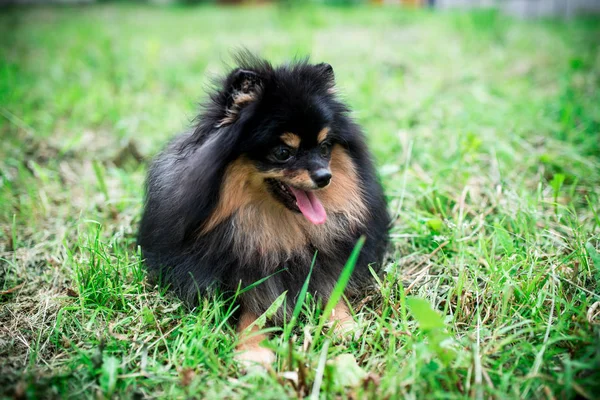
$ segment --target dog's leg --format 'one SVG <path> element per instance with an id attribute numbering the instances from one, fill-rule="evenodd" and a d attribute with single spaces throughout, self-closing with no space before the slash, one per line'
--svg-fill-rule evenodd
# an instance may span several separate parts
<path id="1" fill-rule="evenodd" d="M 357 325 L 353 318 L 350 310 L 342 298 L 334 308 L 329 318 L 330 321 L 333 326 L 333 330 L 336 335 L 341 338 L 351 338 L 356 336 L 357 332 Z"/>
<path id="2" fill-rule="evenodd" d="M 258 318 L 255 314 L 248 312 L 243 312 L 238 323 L 237 329 L 239 336 L 239 343 L 237 347 L 238 354 L 236 355 L 236 359 L 246 366 L 254 364 L 265 366 L 272 364 L 275 360 L 275 354 L 270 350 L 259 346 L 261 342 L 268 337 L 265 334 L 259 333 L 259 329 L 256 325 L 250 328 L 247 328 Z"/>

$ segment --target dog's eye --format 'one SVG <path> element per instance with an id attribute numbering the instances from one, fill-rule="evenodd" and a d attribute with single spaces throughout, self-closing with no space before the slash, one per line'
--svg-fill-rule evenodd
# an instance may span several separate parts
<path id="1" fill-rule="evenodd" d="M 331 151 L 331 147 L 332 147 L 330 143 L 325 142 L 320 145 L 320 155 L 323 157 L 327 157 L 330 155 Z"/>
<path id="2" fill-rule="evenodd" d="M 279 146 L 274 149 L 271 154 L 274 159 L 279 162 L 284 162 L 289 160 L 292 156 L 293 155 L 289 148 L 288 148 L 284 146 Z"/>

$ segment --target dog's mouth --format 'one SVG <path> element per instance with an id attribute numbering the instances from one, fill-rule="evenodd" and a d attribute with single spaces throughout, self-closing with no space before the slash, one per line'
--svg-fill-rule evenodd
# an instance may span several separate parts
<path id="1" fill-rule="evenodd" d="M 313 191 L 309 191 L 293 187 L 273 178 L 264 180 L 268 185 L 271 192 L 282 204 L 292 211 L 299 212 L 313 224 L 323 224 L 327 217 L 326 212 L 321 202 Z"/>

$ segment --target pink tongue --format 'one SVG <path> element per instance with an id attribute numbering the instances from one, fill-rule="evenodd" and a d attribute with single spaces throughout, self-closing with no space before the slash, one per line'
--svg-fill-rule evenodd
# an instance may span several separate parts
<path id="1" fill-rule="evenodd" d="M 301 212 L 308 220 L 314 224 L 323 224 L 327 218 L 325 210 L 321 202 L 312 191 L 305 191 L 298 189 L 296 189 L 290 186 L 291 190 L 296 197 L 297 205 Z"/>

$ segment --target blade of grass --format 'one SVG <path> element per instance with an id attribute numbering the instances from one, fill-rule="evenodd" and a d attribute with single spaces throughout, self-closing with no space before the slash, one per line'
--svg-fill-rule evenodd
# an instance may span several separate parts
<path id="1" fill-rule="evenodd" d="M 11 250 L 13 251 L 17 249 L 17 229 L 16 218 L 16 214 L 13 214 L 12 223 L 12 227 L 11 231 L 12 237 L 12 248 Z"/>
<path id="2" fill-rule="evenodd" d="M 235 300 L 239 295 L 244 293 L 256 287 L 264 282 L 268 279 L 277 274 L 287 270 L 288 269 L 281 269 L 251 284 L 236 292 L 233 299 Z"/>
<path id="3" fill-rule="evenodd" d="M 99 186 L 100 190 L 104 196 L 105 197 L 105 201 L 109 202 L 109 196 L 107 187 L 106 182 L 104 176 L 104 172 L 103 168 L 99 162 L 95 160 L 93 162 L 93 167 Z"/>
<path id="4" fill-rule="evenodd" d="M 600 217 L 597 211 L 593 205 L 589 198 L 589 196 L 587 196 L 585 197 L 589 207 L 593 214 L 595 218 L 595 225 L 593 231 L 594 232 L 597 227 L 600 227 Z"/>
<path id="5" fill-rule="evenodd" d="M 366 239 L 362 235 L 358 240 L 349 258 L 344 267 L 328 301 L 325 308 L 316 331 L 314 340 L 311 342 L 311 353 L 320 336 L 324 326 L 327 322 L 330 315 L 334 308 L 342 297 L 345 289 L 349 281 L 359 256 L 361 250 Z"/>
<path id="6" fill-rule="evenodd" d="M 324 343 L 319 360 L 319 363 L 316 372 L 316 374 L 310 398 L 311 400 L 315 400 L 319 399 L 319 395 L 320 389 L 323 379 L 324 372 L 326 363 L 329 344 L 329 340 L 326 340 Z"/>
<path id="7" fill-rule="evenodd" d="M 310 269 L 306 279 L 296 301 L 295 307 L 293 311 L 292 317 L 289 323 L 286 327 L 283 338 L 284 342 L 288 341 L 291 333 L 296 324 L 301 311 L 304 304 L 305 297 L 308 290 L 309 283 L 316 260 L 317 253 L 316 251 L 311 264 Z"/>

